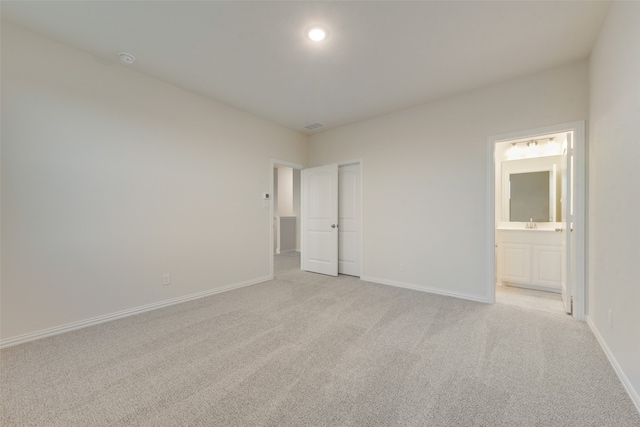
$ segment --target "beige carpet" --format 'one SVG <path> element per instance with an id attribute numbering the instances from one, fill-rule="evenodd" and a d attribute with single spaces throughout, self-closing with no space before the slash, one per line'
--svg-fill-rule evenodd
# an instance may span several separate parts
<path id="1" fill-rule="evenodd" d="M 1 425 L 6 426 L 511 426 L 640 426 L 640 417 L 587 326 L 564 316 L 497 304 L 493 306 L 359 281 L 351 277 L 333 278 L 297 271 L 295 254 L 279 257 L 276 280 L 6 349 L 1 351 Z"/>

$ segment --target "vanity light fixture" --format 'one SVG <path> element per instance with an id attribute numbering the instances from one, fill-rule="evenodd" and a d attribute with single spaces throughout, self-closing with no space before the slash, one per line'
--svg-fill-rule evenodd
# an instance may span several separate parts
<path id="1" fill-rule="evenodd" d="M 556 143 L 555 142 L 555 137 L 550 137 L 548 138 L 533 139 L 531 140 L 525 141 L 511 142 L 511 147 L 516 147 L 520 145 L 521 144 L 526 144 L 527 147 L 534 147 L 538 146 L 539 143 L 546 141 L 550 144 Z"/>
<path id="2" fill-rule="evenodd" d="M 329 33 L 327 29 L 323 26 L 315 25 L 307 28 L 306 32 L 306 36 L 311 40 L 315 42 L 319 42 L 325 40 Z"/>
<path id="3" fill-rule="evenodd" d="M 556 141 L 556 137 L 544 137 L 540 138 L 510 142 L 511 146 L 505 155 L 510 159 L 527 158 L 545 156 L 551 156 L 560 154 L 560 148 Z"/>

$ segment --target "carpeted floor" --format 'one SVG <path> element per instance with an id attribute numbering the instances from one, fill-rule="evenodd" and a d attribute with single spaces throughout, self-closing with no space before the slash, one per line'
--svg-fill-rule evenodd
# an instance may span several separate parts
<path id="1" fill-rule="evenodd" d="M 488 305 L 360 281 L 347 275 L 334 278 L 298 271 L 296 253 L 277 257 L 276 280 L 1 350 L 1 425 L 6 426 L 419 426 L 640 426 L 640 418 L 587 325 L 564 316 L 499 304 Z"/>

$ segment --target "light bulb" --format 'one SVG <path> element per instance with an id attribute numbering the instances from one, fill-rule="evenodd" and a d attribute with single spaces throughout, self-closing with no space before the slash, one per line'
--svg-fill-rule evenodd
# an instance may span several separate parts
<path id="1" fill-rule="evenodd" d="M 328 32 L 325 27 L 319 26 L 315 26 L 308 28 L 306 33 L 308 38 L 313 41 L 319 42 L 327 38 Z"/>

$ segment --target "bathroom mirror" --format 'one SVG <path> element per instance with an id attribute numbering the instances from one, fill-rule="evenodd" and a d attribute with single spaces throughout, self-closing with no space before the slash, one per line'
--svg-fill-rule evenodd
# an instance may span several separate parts
<path id="1" fill-rule="evenodd" d="M 553 222 L 553 216 L 550 210 L 550 177 L 551 173 L 548 171 L 540 171 L 538 172 L 518 173 L 510 174 L 509 181 L 510 182 L 509 217 L 509 222 L 526 222 L 531 220 L 535 222 Z"/>
<path id="2" fill-rule="evenodd" d="M 561 222 L 560 207 L 560 175 L 558 171 L 560 166 L 561 156 L 548 156 L 536 158 L 512 160 L 502 162 L 502 221 L 511 222 L 527 222 L 531 220 L 536 223 Z"/>

